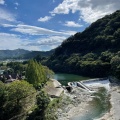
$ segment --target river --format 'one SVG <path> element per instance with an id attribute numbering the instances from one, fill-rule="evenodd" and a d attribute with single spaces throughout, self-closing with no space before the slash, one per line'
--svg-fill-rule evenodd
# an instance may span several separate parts
<path id="1" fill-rule="evenodd" d="M 107 93 L 107 90 L 104 88 L 100 88 L 98 92 L 99 93 L 94 93 L 94 97 L 95 96 L 92 101 L 89 102 L 89 106 L 86 108 L 85 113 L 84 111 L 82 116 L 80 115 L 75 116 L 70 119 L 71 120 L 94 120 L 98 119 L 97 120 L 101 117 L 107 112 L 109 111 L 110 107 L 109 97 Z M 87 109 L 87 113 L 86 111 Z"/>
<path id="2" fill-rule="evenodd" d="M 54 75 L 54 79 L 58 80 L 62 85 L 67 85 L 68 82 L 77 81 L 91 79 L 89 77 L 79 76 L 80 75 L 68 74 L 58 73 Z"/>
<path id="3" fill-rule="evenodd" d="M 70 120 L 95 120 L 95 119 L 100 117 L 110 109 L 109 94 L 108 96 L 107 90 L 103 87 L 101 87 L 98 92 L 93 94 L 93 96 L 95 96 L 93 100 L 89 103 L 89 107 L 85 109 L 87 109 L 87 114 L 85 111 L 85 114 L 84 112 L 82 116 L 80 115 L 81 116 L 78 115 L 71 118 Z M 83 80 L 90 79 L 90 78 L 77 75 L 71 74 L 55 74 L 54 77 L 54 79 L 58 80 L 62 85 L 67 85 L 68 82 L 74 81 L 78 81 Z"/>

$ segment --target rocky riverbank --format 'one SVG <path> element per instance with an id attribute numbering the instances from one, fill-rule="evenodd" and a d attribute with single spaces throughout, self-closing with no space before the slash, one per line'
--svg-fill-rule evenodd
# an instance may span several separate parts
<path id="1" fill-rule="evenodd" d="M 89 108 L 89 102 L 92 101 L 93 97 L 93 96 L 90 95 L 92 94 L 82 89 L 77 87 L 76 89 L 75 87 L 71 93 L 69 93 L 66 91 L 64 91 L 64 93 L 61 106 L 58 110 L 57 112 L 58 120 L 72 120 L 72 117 L 76 116 L 81 114 L 82 115 L 84 114 L 89 110 L 85 108 Z"/>
<path id="2" fill-rule="evenodd" d="M 120 120 L 120 86 L 116 85 L 112 85 L 110 91 L 110 95 L 111 97 L 110 98 L 111 108 L 109 112 L 105 114 L 102 118 L 98 119 L 99 120 Z"/>
<path id="3" fill-rule="evenodd" d="M 91 120 L 92 117 L 93 117 L 93 118 L 97 116 L 95 112 L 96 112 L 98 108 L 96 109 L 95 107 L 96 103 L 94 103 L 96 98 L 96 97 L 100 97 L 98 96 L 94 96 L 94 94 L 87 91 L 79 87 L 74 87 L 72 92 L 70 93 L 65 90 L 63 95 L 62 97 L 62 101 L 60 107 L 56 113 L 58 118 L 58 120 L 78 120 L 79 117 L 79 120 L 83 120 L 83 117 L 87 115 L 87 116 L 91 118 L 90 119 Z M 100 87 L 93 87 L 92 85 L 91 89 L 95 91 L 97 92 L 95 93 L 99 93 Z M 94 115 L 91 117 L 91 114 L 95 114 Z M 92 111 L 94 113 L 89 113 Z M 98 113 L 97 113 L 98 115 L 100 114 Z M 94 112 L 93 110 L 94 108 Z M 86 120 L 85 118 L 84 120 Z"/>

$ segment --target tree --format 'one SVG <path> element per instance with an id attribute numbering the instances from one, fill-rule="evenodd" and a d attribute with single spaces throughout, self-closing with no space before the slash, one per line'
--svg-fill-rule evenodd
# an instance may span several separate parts
<path id="1" fill-rule="evenodd" d="M 120 79 L 120 57 L 118 56 L 116 56 L 112 58 L 111 61 L 111 68 L 113 75 Z"/>
<path id="2" fill-rule="evenodd" d="M 0 113 L 0 116 L 1 120 L 6 120 L 10 119 L 12 120 L 16 120 L 22 116 L 22 117 L 33 107 L 35 103 L 34 103 L 36 96 L 36 91 L 32 85 L 25 81 L 15 81 L 9 84 L 5 84 L 7 85 L 0 84 L 2 86 L 1 88 L 2 94 L 1 92 L 0 97 L 3 99 L 0 99 L 0 100 L 4 101 L 0 103 L 4 103 L 1 106 L 2 113 Z"/>
<path id="3" fill-rule="evenodd" d="M 30 60 L 28 64 L 28 66 L 26 72 L 26 78 L 27 80 L 31 85 L 32 83 L 34 87 L 37 88 L 43 83 L 45 83 L 47 79 L 47 77 L 44 70 L 43 66 L 39 63 L 35 62 L 37 61 L 31 60 Z"/>
<path id="4" fill-rule="evenodd" d="M 6 90 L 5 84 L 4 83 L 0 81 L 0 118 L 3 118 L 3 112 L 4 114 L 3 108 L 4 110 L 3 106 L 5 105 L 7 99 L 6 98 L 8 97 L 5 96 Z"/>
<path id="5" fill-rule="evenodd" d="M 46 77 L 47 75 L 48 80 L 51 78 L 53 78 L 54 72 L 47 67 L 48 66 L 43 66 L 45 73 Z"/>
<path id="6" fill-rule="evenodd" d="M 35 57 L 33 58 L 38 62 L 40 62 L 42 59 L 43 58 L 39 55 L 38 55 Z"/>
<path id="7" fill-rule="evenodd" d="M 44 91 L 40 91 L 36 98 L 37 102 L 37 106 L 35 110 L 34 110 L 32 114 L 31 113 L 27 119 L 28 120 L 46 120 L 44 119 L 46 112 L 45 114 L 46 107 L 47 109 L 49 102 L 50 104 L 50 100 L 47 94 L 46 95 Z"/>

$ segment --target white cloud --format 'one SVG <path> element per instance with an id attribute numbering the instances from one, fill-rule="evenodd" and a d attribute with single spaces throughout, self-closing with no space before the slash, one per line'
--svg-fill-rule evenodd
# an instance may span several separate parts
<path id="1" fill-rule="evenodd" d="M 0 0 L 0 4 L 4 5 L 3 4 L 6 2 L 4 0 Z"/>
<path id="2" fill-rule="evenodd" d="M 60 31 L 66 35 L 70 36 L 75 34 L 77 32 L 75 31 L 68 31 L 62 30 L 64 31 Z"/>
<path id="3" fill-rule="evenodd" d="M 1 26 L 6 27 L 16 27 L 16 25 L 10 24 L 1 24 Z"/>
<path id="4" fill-rule="evenodd" d="M 4 33 L 0 33 L 0 49 L 2 50 L 9 49 L 13 50 L 14 49 L 20 48 L 21 46 L 22 41 L 21 41 L 19 36 L 12 34 Z"/>
<path id="5" fill-rule="evenodd" d="M 14 9 L 17 10 L 19 5 L 21 5 L 17 2 L 15 2 L 14 5 L 15 5 Z"/>
<path id="6" fill-rule="evenodd" d="M 0 20 L 4 21 L 15 22 L 16 20 L 15 16 L 16 17 L 15 15 L 11 13 L 6 10 L 0 8 Z"/>
<path id="7" fill-rule="evenodd" d="M 22 24 L 19 24 L 16 26 L 17 27 L 10 30 L 14 31 L 19 32 L 23 34 L 36 35 L 47 35 L 54 34 L 52 35 L 56 34 L 60 34 L 60 33 L 55 31 L 44 28 L 39 27 L 35 26 L 26 25 Z"/>
<path id="8" fill-rule="evenodd" d="M 17 2 L 13 3 L 17 6 L 21 5 Z"/>
<path id="9" fill-rule="evenodd" d="M 63 23 L 64 26 L 71 27 L 82 27 L 84 25 L 81 25 L 77 23 L 76 23 L 73 21 L 66 21 L 64 25 Z"/>
<path id="10" fill-rule="evenodd" d="M 62 41 L 66 39 L 66 37 L 64 36 L 45 36 L 41 38 L 37 38 L 33 40 L 32 40 L 28 38 L 22 38 L 19 34 L 19 36 L 14 34 L 4 33 L 0 33 L 0 49 L 3 50 L 8 49 L 12 50 L 20 48 L 22 49 L 31 50 L 39 50 L 39 51 L 43 50 L 45 51 L 50 50 L 57 47 L 57 46 L 61 44 Z"/>
<path id="11" fill-rule="evenodd" d="M 115 11 L 119 9 L 120 9 L 120 0 L 62 0 L 64 1 L 60 4 L 51 12 L 50 13 L 55 15 L 56 14 L 69 14 L 71 10 L 73 14 L 74 13 L 77 11 L 79 11 L 80 15 L 80 18 L 84 20 L 85 22 L 90 23 L 91 23 L 104 16 L 108 14 L 110 14 Z"/>
<path id="12" fill-rule="evenodd" d="M 37 20 L 40 22 L 46 22 L 50 20 L 51 19 L 53 18 L 50 16 L 44 16 L 46 17 L 41 17 Z"/>
<path id="13" fill-rule="evenodd" d="M 18 49 L 19 48 L 29 50 L 41 50 L 39 46 L 26 46 L 26 44 L 28 44 L 32 41 L 29 39 L 24 39 L 19 36 L 14 34 L 4 33 L 0 33 L 0 49 L 3 50 L 9 49 L 10 50 Z"/>
<path id="14" fill-rule="evenodd" d="M 23 34 L 36 35 L 72 35 L 70 34 L 74 32 L 75 34 L 75 31 L 71 31 L 73 32 L 69 31 L 71 32 L 67 31 L 65 32 L 59 31 L 61 32 L 57 31 L 51 30 L 44 28 L 33 26 L 21 24 L 18 24 L 16 27 L 11 29 L 11 31 L 19 32 Z"/>
<path id="15" fill-rule="evenodd" d="M 34 47 L 41 49 L 41 50 L 44 49 L 45 51 L 48 50 L 56 48 L 57 46 L 61 44 L 62 41 L 66 39 L 66 37 L 62 36 L 46 36 L 45 38 L 41 38 L 34 40 L 36 41 L 31 41 L 27 44 L 24 46 L 27 47 L 32 48 L 30 47 L 34 48 L 32 47 L 36 48 Z"/>

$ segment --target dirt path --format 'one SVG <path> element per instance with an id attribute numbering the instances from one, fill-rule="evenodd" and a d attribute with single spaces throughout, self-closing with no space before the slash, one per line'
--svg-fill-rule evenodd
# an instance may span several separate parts
<path id="1" fill-rule="evenodd" d="M 63 88 L 62 88 L 60 83 L 56 80 L 55 79 L 51 79 L 51 84 L 53 85 L 49 85 L 45 86 L 45 90 L 48 94 L 49 96 L 54 97 L 59 97 L 63 91 Z"/>

